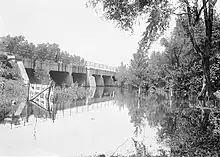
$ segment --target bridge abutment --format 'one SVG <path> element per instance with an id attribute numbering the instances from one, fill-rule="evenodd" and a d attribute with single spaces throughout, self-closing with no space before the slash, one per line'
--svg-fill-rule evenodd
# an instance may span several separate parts
<path id="1" fill-rule="evenodd" d="M 96 82 L 95 78 L 92 74 L 92 71 L 89 69 L 86 70 L 87 79 L 86 82 L 87 80 L 86 86 L 89 87 L 96 87 Z"/>

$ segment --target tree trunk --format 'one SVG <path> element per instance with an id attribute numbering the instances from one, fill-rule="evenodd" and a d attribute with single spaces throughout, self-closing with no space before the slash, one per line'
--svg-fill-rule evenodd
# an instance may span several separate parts
<path id="1" fill-rule="evenodd" d="M 138 103 L 137 101 L 138 105 L 138 108 L 140 108 L 140 104 L 141 94 L 141 85 L 139 85 L 138 92 Z"/>
<path id="2" fill-rule="evenodd" d="M 139 85 L 138 92 L 138 98 L 142 97 L 141 96 L 141 85 Z"/>
<path id="3" fill-rule="evenodd" d="M 204 57 L 202 59 L 203 78 L 203 80 L 202 89 L 200 93 L 198 98 L 201 99 L 199 100 L 206 98 L 204 97 L 208 96 L 208 99 L 212 97 L 213 93 L 212 88 L 210 76 L 210 60 L 209 62 L 210 57 L 208 56 Z"/>

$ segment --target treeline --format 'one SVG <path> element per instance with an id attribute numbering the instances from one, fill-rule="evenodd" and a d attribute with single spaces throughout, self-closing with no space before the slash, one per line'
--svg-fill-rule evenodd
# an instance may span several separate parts
<path id="1" fill-rule="evenodd" d="M 119 85 L 123 87 L 130 86 L 139 87 L 140 85 L 142 89 L 150 88 L 148 87 L 162 88 L 167 91 L 170 87 L 175 91 L 176 95 L 184 95 L 199 94 L 202 89 L 203 85 L 203 70 L 202 66 L 204 63 L 201 57 L 195 50 L 183 25 L 184 22 L 182 18 L 178 18 L 176 24 L 176 26 L 173 31 L 170 38 L 165 38 L 161 39 L 161 43 L 165 48 L 164 52 L 154 52 L 149 56 L 149 52 L 144 52 L 140 49 L 133 55 L 133 59 L 131 60 L 130 65 L 126 65 L 122 63 L 118 68 L 118 73 L 116 76 Z M 220 16 L 216 15 L 214 18 L 213 27 L 212 47 L 211 49 L 209 66 L 210 64 L 210 73 L 211 87 L 214 93 L 220 89 L 220 42 Z M 195 28 L 195 34 L 197 42 L 202 49 L 205 45 L 205 39 L 204 35 L 205 31 L 203 25 L 203 21 L 199 26 Z"/>
<path id="2" fill-rule="evenodd" d="M 73 55 L 65 51 L 61 50 L 58 44 L 54 43 L 53 44 L 47 43 L 38 44 L 36 45 L 26 40 L 24 36 L 16 36 L 12 37 L 8 35 L 6 36 L 1 37 L 2 42 L 1 43 L 1 50 L 2 52 L 6 52 L 10 54 L 15 56 L 20 59 L 30 59 L 34 61 L 38 60 L 40 61 L 44 61 L 61 62 L 65 64 L 74 63 L 72 64 L 79 65 L 84 65 L 85 63 L 83 58 L 79 56 Z"/>

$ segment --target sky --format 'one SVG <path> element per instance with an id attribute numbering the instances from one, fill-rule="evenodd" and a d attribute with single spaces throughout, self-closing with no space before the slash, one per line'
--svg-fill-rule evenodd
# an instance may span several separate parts
<path id="1" fill-rule="evenodd" d="M 138 27 L 133 34 L 121 30 L 111 23 L 103 20 L 100 17 L 92 8 L 86 8 L 85 4 L 87 0 L 15 0 L 0 0 L 0 36 L 10 35 L 12 36 L 23 35 L 29 41 L 35 44 L 46 43 L 56 43 L 60 45 L 61 50 L 83 57 L 85 60 L 117 67 L 121 62 L 128 63 L 132 57 L 132 54 L 135 53 L 138 47 L 138 43 L 144 30 L 144 27 Z M 152 46 L 152 50 L 163 50 L 158 41 Z"/>

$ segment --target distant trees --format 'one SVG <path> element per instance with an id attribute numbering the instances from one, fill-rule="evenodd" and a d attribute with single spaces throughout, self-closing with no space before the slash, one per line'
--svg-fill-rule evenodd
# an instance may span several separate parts
<path id="1" fill-rule="evenodd" d="M 116 79 L 118 83 L 119 86 L 124 87 L 132 86 L 140 90 L 143 88 L 148 88 L 149 82 L 149 76 L 148 61 L 149 59 L 147 54 L 142 51 L 138 51 L 138 52 L 133 54 L 133 58 L 131 59 L 130 64 L 131 65 L 127 66 L 122 63 L 121 64 L 118 68 L 118 71 L 116 75 Z"/>
<path id="2" fill-rule="evenodd" d="M 149 85 L 149 77 L 148 60 L 148 55 L 144 52 L 140 50 L 138 50 L 136 54 L 135 52 L 133 55 L 133 58 L 130 63 L 130 66 L 129 71 L 131 75 L 130 81 L 132 86 L 134 86 L 138 88 L 139 94 L 140 96 L 141 90 L 144 87 L 148 87 Z"/>
<path id="3" fill-rule="evenodd" d="M 122 62 L 121 61 L 121 65 L 117 68 L 117 72 L 115 77 L 117 81 L 117 85 L 121 87 L 127 87 L 128 85 L 129 73 L 127 65 Z"/>
<path id="4" fill-rule="evenodd" d="M 61 50 L 58 44 L 54 43 L 52 44 L 48 43 L 44 43 L 36 45 L 27 41 L 24 36 L 19 36 L 11 37 L 10 35 L 6 35 L 8 36 L 1 37 L 2 43 L 0 46 L 2 51 L 7 52 L 10 54 L 12 54 L 21 59 L 30 59 L 34 61 L 38 60 L 41 61 L 46 61 L 57 62 L 58 60 L 66 64 L 72 63 L 76 65 L 84 65 L 84 59 L 79 56 L 74 55 L 70 54 L 65 51 L 61 51 Z"/>

